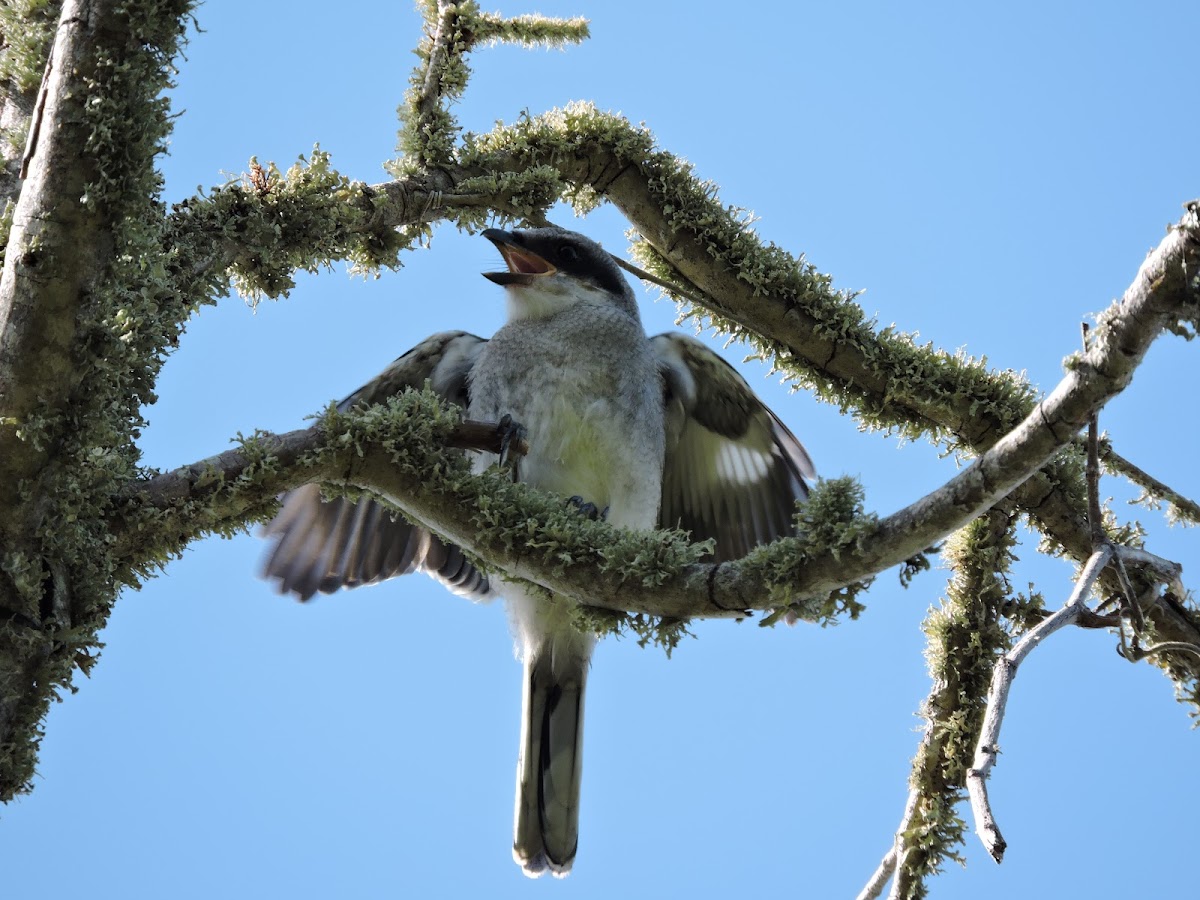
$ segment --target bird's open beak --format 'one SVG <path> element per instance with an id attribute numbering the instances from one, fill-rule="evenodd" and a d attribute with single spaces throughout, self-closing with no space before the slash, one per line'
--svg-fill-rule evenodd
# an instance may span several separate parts
<path id="1" fill-rule="evenodd" d="M 552 264 L 538 255 L 518 245 L 516 239 L 511 233 L 498 229 L 487 229 L 481 233 L 496 246 L 508 267 L 508 272 L 484 272 L 484 277 L 501 286 L 518 285 L 529 286 L 538 278 L 554 274 L 557 270 Z"/>

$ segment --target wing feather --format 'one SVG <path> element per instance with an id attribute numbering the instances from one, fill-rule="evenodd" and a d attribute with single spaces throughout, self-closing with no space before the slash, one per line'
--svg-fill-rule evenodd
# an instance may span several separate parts
<path id="1" fill-rule="evenodd" d="M 292 593 L 305 602 L 318 593 L 331 593 L 341 588 L 370 584 L 418 570 L 433 576 L 453 591 L 478 600 L 491 594 L 487 577 L 476 569 L 457 546 L 446 544 L 423 527 L 408 522 L 366 494 L 356 500 L 341 498 L 323 500 L 318 485 L 306 485 L 283 496 L 281 509 L 263 532 L 277 540 L 263 567 L 263 576 L 275 580 L 281 593 Z M 486 340 L 457 330 L 434 335 L 400 357 L 374 379 L 342 401 L 338 408 L 382 402 L 407 388 L 429 383 L 441 396 L 465 408 L 469 401 L 468 375 Z"/>
<path id="2" fill-rule="evenodd" d="M 794 533 L 793 517 L 796 502 L 807 498 L 809 484 L 816 480 L 816 471 L 805 449 L 781 420 L 756 397 L 746 381 L 727 363 L 697 340 L 678 333 L 665 333 L 650 339 L 663 377 L 667 423 L 667 442 L 659 522 L 664 527 L 679 527 L 692 533 L 693 540 L 714 539 L 717 561 L 740 558 L 757 545 Z"/>

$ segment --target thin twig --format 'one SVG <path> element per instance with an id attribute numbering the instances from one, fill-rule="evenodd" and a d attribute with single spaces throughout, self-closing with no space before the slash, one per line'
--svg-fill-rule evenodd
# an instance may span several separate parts
<path id="1" fill-rule="evenodd" d="M 619 256 L 609 253 L 611 257 L 619 266 L 642 280 L 652 283 L 676 295 L 684 298 L 694 303 L 702 304 L 706 302 L 703 297 L 694 294 L 676 284 L 660 278 L 652 274 Z"/>
<path id="2" fill-rule="evenodd" d="M 1124 596 L 1128 607 L 1132 625 L 1137 635 L 1144 633 L 1146 629 L 1145 617 L 1125 565 L 1122 554 L 1118 552 L 1115 556 L 1115 565 Z"/>
<path id="3" fill-rule="evenodd" d="M 1200 657 L 1200 646 L 1184 642 L 1167 641 L 1137 651 L 1135 661 L 1163 652 L 1185 652 Z"/>
<path id="4" fill-rule="evenodd" d="M 1106 540 L 1099 494 L 1100 467 L 1098 446 L 1099 442 L 1098 412 L 1094 412 L 1088 419 L 1086 468 L 1085 472 L 1087 492 L 1087 507 L 1089 527 L 1093 549 Z M 1089 325 L 1085 322 L 1081 324 L 1084 355 L 1089 351 Z"/>
<path id="5" fill-rule="evenodd" d="M 1085 602 L 1101 572 L 1116 551 L 1106 542 L 1094 552 L 1087 562 L 1067 603 L 1024 635 L 1012 649 L 997 661 L 989 688 L 985 715 L 972 767 L 968 770 L 966 780 L 977 831 L 988 853 L 998 863 L 1002 861 L 1006 846 L 991 809 L 986 788 L 986 780 L 997 759 L 1000 732 L 1012 683 L 1018 667 L 1025 657 L 1049 635 L 1075 622 L 1086 608 Z"/>
<path id="6" fill-rule="evenodd" d="M 1100 473 L 1098 411 L 1088 417 L 1087 450 L 1085 476 L 1087 491 L 1087 511 L 1093 549 L 1106 546 L 1114 551 L 1115 565 L 1123 599 L 1124 612 L 1128 616 L 1134 635 L 1132 646 L 1126 644 L 1124 620 L 1120 619 L 1117 627 L 1120 644 L 1120 652 L 1123 657 L 1138 651 L 1138 639 L 1145 631 L 1146 623 L 1144 614 L 1122 558 L 1109 538 L 1104 526 L 1100 497 Z M 1081 325 L 1084 354 L 1088 352 L 1089 327 L 1086 322 Z"/>
<path id="7" fill-rule="evenodd" d="M 856 900 L 876 900 L 882 893 L 883 889 L 896 873 L 904 848 L 903 836 L 910 826 L 916 810 L 919 799 L 919 791 L 914 788 L 909 793 L 901 821 L 896 831 L 892 846 L 884 856 L 879 865 L 858 896 Z M 895 891 L 895 882 L 893 882 L 893 894 Z"/>
<path id="8" fill-rule="evenodd" d="M 1175 508 L 1177 516 L 1182 520 L 1194 524 L 1200 524 L 1200 504 L 1181 494 L 1108 447 L 1101 456 L 1106 466 L 1115 473 L 1123 476 L 1146 491 L 1152 498 L 1163 500 Z"/>

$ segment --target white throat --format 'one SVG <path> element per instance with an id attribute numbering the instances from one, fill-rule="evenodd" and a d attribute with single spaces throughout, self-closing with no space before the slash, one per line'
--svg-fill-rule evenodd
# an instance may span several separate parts
<path id="1" fill-rule="evenodd" d="M 535 320 L 551 318 L 569 307 L 582 302 L 602 302 L 604 295 L 603 291 L 586 283 L 559 275 L 544 277 L 529 285 L 512 286 L 506 289 L 506 298 L 508 321 Z"/>

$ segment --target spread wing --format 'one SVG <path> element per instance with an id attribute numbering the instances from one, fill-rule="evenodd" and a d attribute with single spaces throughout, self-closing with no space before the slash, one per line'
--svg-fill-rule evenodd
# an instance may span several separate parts
<path id="1" fill-rule="evenodd" d="M 491 593 L 487 577 L 467 561 L 459 547 L 444 542 L 421 526 L 414 525 L 370 498 L 322 500 L 319 485 L 307 485 L 283 495 L 280 513 L 264 528 L 264 535 L 277 539 L 263 566 L 263 577 L 277 580 L 280 593 L 293 593 L 301 600 L 309 600 L 316 592 L 331 593 L 340 588 L 370 584 L 415 571 L 427 572 L 457 594 L 480 600 Z M 459 331 L 435 334 L 400 357 L 373 380 L 339 403 L 339 409 L 380 402 L 408 387 L 421 387 L 427 379 L 436 393 L 465 408 L 468 403 L 468 375 L 487 340 Z"/>
<path id="2" fill-rule="evenodd" d="M 793 533 L 794 502 L 807 498 L 808 484 L 816 480 L 816 471 L 805 449 L 779 418 L 756 397 L 748 384 L 730 365 L 698 341 L 679 333 L 665 333 L 650 339 L 664 379 L 667 440 L 659 525 L 690 531 L 693 540 L 715 539 L 715 560 L 720 561 L 741 558 L 753 547 Z"/>

